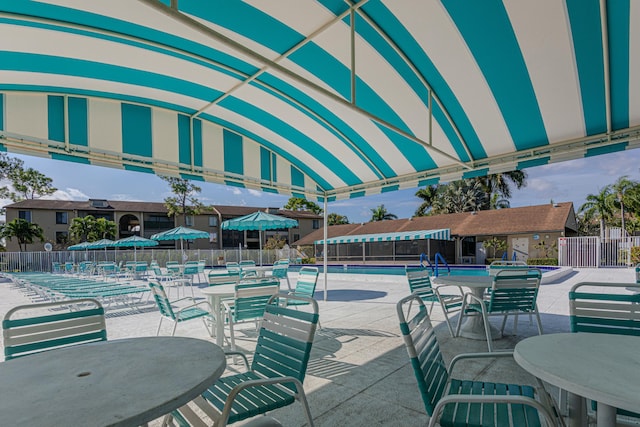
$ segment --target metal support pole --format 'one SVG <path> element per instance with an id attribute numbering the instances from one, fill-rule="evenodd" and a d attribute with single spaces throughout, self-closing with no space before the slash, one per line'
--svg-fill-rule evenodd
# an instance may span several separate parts
<path id="1" fill-rule="evenodd" d="M 328 235 L 328 211 L 327 213 L 328 206 L 326 194 L 324 198 L 323 227 L 323 262 L 324 284 L 324 301 L 327 301 L 328 283 L 327 271 L 328 267 L 327 259 L 328 257 L 328 247 L 327 243 Z"/>

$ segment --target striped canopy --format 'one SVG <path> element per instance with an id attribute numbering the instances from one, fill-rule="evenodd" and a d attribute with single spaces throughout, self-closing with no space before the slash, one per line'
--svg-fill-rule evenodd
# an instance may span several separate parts
<path id="1" fill-rule="evenodd" d="M 355 243 L 362 242 L 378 242 L 410 240 L 432 239 L 443 240 L 450 240 L 450 229 L 439 229 L 437 230 L 426 230 L 399 232 L 355 235 L 345 235 L 327 239 L 327 244 Z M 324 240 L 318 240 L 313 243 L 319 245 L 324 244 Z"/>
<path id="2" fill-rule="evenodd" d="M 177 0 L 43 1 L 11 0 L 0 3 L 0 144 L 9 151 L 257 189 L 323 201 L 359 196 L 499 172 L 638 147 L 640 127 L 640 23 L 640 2 L 625 0 L 495 0 L 481 1 L 443 0 L 330 0 L 222 1 Z"/>

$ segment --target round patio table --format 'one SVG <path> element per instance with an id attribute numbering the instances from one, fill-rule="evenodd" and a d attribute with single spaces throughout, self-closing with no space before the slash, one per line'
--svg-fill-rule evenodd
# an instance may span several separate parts
<path id="1" fill-rule="evenodd" d="M 158 418 L 185 404 L 202 393 L 221 376 L 226 366 L 225 355 L 220 347 L 210 342 L 198 339 L 179 337 L 142 337 L 86 344 L 38 353 L 0 363 L 0 413 L 4 424 L 19 426 L 138 426 Z"/>
<path id="2" fill-rule="evenodd" d="M 452 276 L 440 276 L 432 279 L 433 285 L 449 285 L 462 286 L 468 288 L 476 298 L 482 299 L 486 289 L 492 286 L 493 281 L 493 277 L 489 276 L 461 275 L 454 275 Z M 482 315 L 477 315 L 467 316 L 463 321 L 461 326 L 459 335 L 463 337 L 478 340 L 486 340 L 486 337 Z M 492 339 L 496 339 L 501 338 L 501 332 L 496 328 L 490 325 L 490 332 Z"/>
<path id="3" fill-rule="evenodd" d="M 520 342 L 515 346 L 514 359 L 521 367 L 541 380 L 565 390 L 574 395 L 581 396 L 597 402 L 597 426 L 602 427 L 616 426 L 616 408 L 638 412 L 640 407 L 640 361 L 637 357 L 640 353 L 640 337 L 608 334 L 586 333 L 559 333 L 530 337 Z M 570 426 L 586 425 L 582 406 L 573 412 L 570 405 Z"/>

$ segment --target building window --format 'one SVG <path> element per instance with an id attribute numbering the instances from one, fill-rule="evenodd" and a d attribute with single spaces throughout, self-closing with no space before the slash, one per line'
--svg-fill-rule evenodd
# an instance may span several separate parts
<path id="1" fill-rule="evenodd" d="M 185 225 L 188 226 L 193 226 L 194 224 L 194 217 L 189 215 L 185 217 Z"/>
<path id="2" fill-rule="evenodd" d="M 31 211 L 18 211 L 18 218 L 26 220 L 27 222 L 31 222 Z"/>
<path id="3" fill-rule="evenodd" d="M 217 227 L 218 225 L 218 217 L 216 216 L 209 216 L 209 226 L 212 227 Z"/>
<path id="4" fill-rule="evenodd" d="M 299 240 L 300 239 L 300 235 L 298 234 L 293 234 L 293 238 L 294 242 Z"/>
<path id="5" fill-rule="evenodd" d="M 319 220 L 315 219 L 313 220 L 312 221 L 312 225 L 313 229 L 317 229 L 321 228 L 319 226 Z"/>
<path id="6" fill-rule="evenodd" d="M 68 224 L 68 212 L 56 212 L 56 224 Z"/>
<path id="7" fill-rule="evenodd" d="M 56 232 L 56 243 L 59 244 L 64 244 L 68 243 L 68 232 L 64 231 L 66 232 Z"/>

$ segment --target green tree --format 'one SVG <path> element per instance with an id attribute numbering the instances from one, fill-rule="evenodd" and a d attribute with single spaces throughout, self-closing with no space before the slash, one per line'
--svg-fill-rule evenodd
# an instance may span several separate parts
<path id="1" fill-rule="evenodd" d="M 495 209 L 491 205 L 491 201 L 494 201 L 493 197 L 497 194 L 499 198 L 508 200 L 512 197 L 511 188 L 511 184 L 514 184 L 518 190 L 519 189 L 526 186 L 526 172 L 519 170 L 516 170 L 507 172 L 487 175 L 486 176 L 473 178 L 476 182 L 480 183 L 480 187 L 487 197 L 483 198 L 483 203 L 479 210 Z"/>
<path id="2" fill-rule="evenodd" d="M 437 197 L 440 186 L 436 185 L 430 185 L 420 189 L 414 194 L 418 197 L 423 200 L 422 204 L 418 208 L 413 216 L 425 216 L 430 214 L 431 212 L 434 201 Z"/>
<path id="3" fill-rule="evenodd" d="M 96 218 L 91 215 L 87 215 L 83 217 L 73 218 L 69 228 L 70 237 L 72 242 L 77 243 L 84 241 L 92 242 L 106 238 L 112 239 L 115 238 L 117 231 L 117 224 L 113 221 L 108 220 L 104 218 Z"/>
<path id="4" fill-rule="evenodd" d="M 330 227 L 332 225 L 349 224 L 349 221 L 347 217 L 336 213 L 329 213 L 327 217 L 327 222 Z"/>
<path id="5" fill-rule="evenodd" d="M 9 198 L 15 202 L 27 199 L 35 199 L 47 195 L 53 194 L 58 189 L 52 186 L 52 179 L 46 176 L 40 172 L 32 168 L 24 169 L 21 167 L 14 167 L 7 175 L 10 181 L 14 191 L 9 191 Z"/>
<path id="6" fill-rule="evenodd" d="M 195 197 L 201 192 L 201 188 L 190 181 L 182 178 L 170 177 L 161 177 L 164 181 L 168 183 L 175 196 L 165 198 L 164 202 L 167 209 L 169 217 L 176 217 L 181 214 L 183 220 L 183 224 L 186 224 L 186 217 L 189 215 L 199 215 L 206 207 Z"/>
<path id="7" fill-rule="evenodd" d="M 323 210 L 320 206 L 315 203 L 302 198 L 295 197 L 291 197 L 288 201 L 282 208 L 295 211 L 303 210 L 310 211 L 318 215 L 322 214 Z"/>
<path id="8" fill-rule="evenodd" d="M 614 206 L 620 210 L 621 228 L 627 230 L 625 223 L 625 205 L 628 209 L 637 202 L 636 201 L 637 192 L 631 191 L 638 186 L 638 183 L 629 179 L 628 176 L 622 176 L 611 186 L 612 192 L 615 196 L 614 201 Z"/>
<path id="9" fill-rule="evenodd" d="M 108 220 L 105 218 L 100 217 L 95 220 L 94 226 L 92 232 L 92 238 L 95 238 L 95 240 L 108 239 L 114 239 L 116 235 L 117 231 L 117 224 L 113 221 Z"/>
<path id="10" fill-rule="evenodd" d="M 392 213 L 388 212 L 383 203 L 375 208 L 371 209 L 372 215 L 370 222 L 389 220 L 397 219 L 397 215 Z"/>
<path id="11" fill-rule="evenodd" d="M 610 223 L 613 217 L 615 195 L 612 191 L 612 187 L 608 185 L 601 190 L 599 194 L 596 195 L 592 194 L 587 195 L 585 203 L 580 207 L 578 213 L 586 218 L 599 221 L 600 236 L 603 237 L 605 228 L 608 223 Z"/>
<path id="12" fill-rule="evenodd" d="M 483 247 L 492 249 L 492 258 L 496 258 L 496 251 L 502 251 L 502 252 L 507 250 L 508 246 L 507 242 L 496 237 L 491 238 L 482 242 Z"/>
<path id="13" fill-rule="evenodd" d="M 26 250 L 27 244 L 33 244 L 35 239 L 39 239 L 41 243 L 45 241 L 44 232 L 42 228 L 38 224 L 32 223 L 20 218 L 16 218 L 6 224 L 2 227 L 1 236 L 9 240 L 16 238 L 21 252 Z"/>
<path id="14" fill-rule="evenodd" d="M 485 201 L 486 195 L 483 191 L 479 182 L 474 180 L 473 179 L 455 181 L 441 188 L 438 192 L 437 196 L 434 200 L 432 206 L 432 212 L 435 214 L 440 214 L 470 212 L 480 210 L 486 205 Z"/>
<path id="15" fill-rule="evenodd" d="M 280 234 L 276 234 L 268 239 L 263 247 L 265 249 L 282 249 L 286 243 L 286 240 L 279 235 Z"/>
<path id="16" fill-rule="evenodd" d="M 14 170 L 18 169 L 22 169 L 24 162 L 19 159 L 10 157 L 6 152 L 0 152 L 0 180 L 10 180 L 9 176 Z M 10 198 L 10 194 L 11 192 L 10 188 L 5 185 L 0 187 L 0 198 L 6 199 Z"/>

